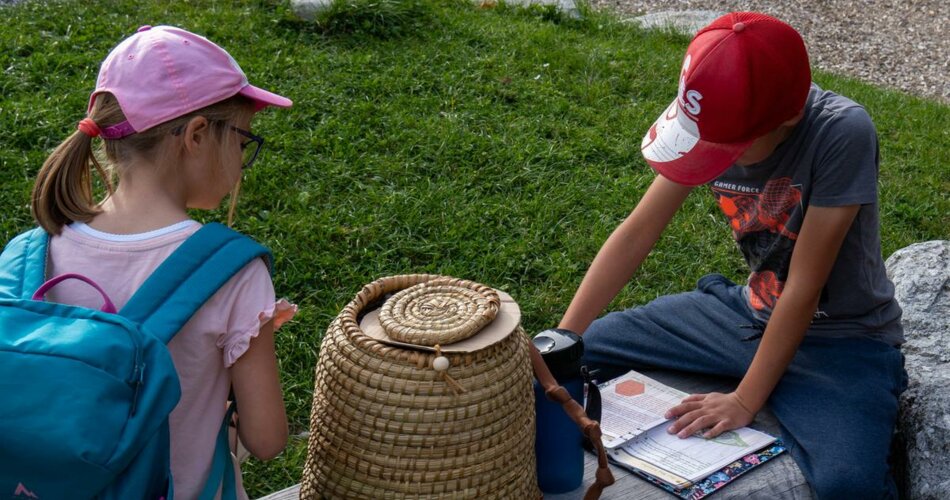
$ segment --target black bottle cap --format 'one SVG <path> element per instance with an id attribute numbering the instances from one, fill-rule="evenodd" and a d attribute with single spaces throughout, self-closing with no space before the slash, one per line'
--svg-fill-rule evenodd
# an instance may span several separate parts
<path id="1" fill-rule="evenodd" d="M 567 329 L 555 328 L 540 332 L 531 340 L 540 353 L 546 364 L 556 379 L 560 382 L 570 379 L 580 377 L 580 371 L 584 349 L 581 336 Z"/>

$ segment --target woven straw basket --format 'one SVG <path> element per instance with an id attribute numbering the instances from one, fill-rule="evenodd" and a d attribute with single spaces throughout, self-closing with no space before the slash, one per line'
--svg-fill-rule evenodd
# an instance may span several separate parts
<path id="1" fill-rule="evenodd" d="M 301 487 L 301 498 L 374 498 L 496 498 L 539 499 L 534 450 L 535 422 L 529 340 L 519 324 L 521 314 L 510 297 L 477 283 L 432 275 L 405 275 L 380 279 L 364 287 L 331 324 L 322 343 L 316 375 L 308 451 Z"/>

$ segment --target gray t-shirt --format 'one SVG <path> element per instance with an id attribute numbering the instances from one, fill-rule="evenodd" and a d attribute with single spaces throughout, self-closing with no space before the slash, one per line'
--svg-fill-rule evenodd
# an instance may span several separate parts
<path id="1" fill-rule="evenodd" d="M 808 334 L 828 336 L 867 336 L 895 345 L 902 343 L 901 310 L 894 297 L 894 286 L 887 277 L 881 253 L 877 187 L 879 156 L 877 136 L 873 123 L 864 108 L 848 99 L 813 85 L 806 104 L 805 115 L 787 139 L 764 161 L 745 167 L 735 165 L 709 184 L 722 210 L 728 219 L 739 247 L 752 271 L 746 289 L 749 304 L 759 318 L 767 321 L 787 279 L 792 252 L 806 212 L 811 205 L 829 207 L 859 204 L 861 208 L 847 234 L 823 291 Z"/>

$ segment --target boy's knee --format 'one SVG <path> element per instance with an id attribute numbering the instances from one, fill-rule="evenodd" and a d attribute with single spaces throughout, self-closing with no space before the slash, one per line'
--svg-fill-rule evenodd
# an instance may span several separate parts
<path id="1" fill-rule="evenodd" d="M 626 372 L 630 368 L 618 365 L 618 347 L 615 340 L 611 340 L 615 328 L 610 326 L 611 319 L 607 316 L 594 321 L 582 336 L 584 347 L 583 363 L 590 370 L 599 372 L 594 375 L 598 381 L 604 381 Z"/>
<path id="2" fill-rule="evenodd" d="M 599 355 L 616 347 L 616 340 L 611 340 L 615 335 L 617 330 L 621 327 L 612 316 L 613 312 L 592 322 L 582 336 L 584 346 L 585 358 L 588 353 Z"/>
<path id="3" fill-rule="evenodd" d="M 605 342 L 606 332 L 604 321 L 606 320 L 606 317 L 598 319 L 591 323 L 591 324 L 582 336 L 585 348 L 585 350 L 592 346 L 599 345 Z"/>
<path id="4" fill-rule="evenodd" d="M 589 327 L 582 337 L 584 349 L 584 362 L 589 365 L 597 362 L 594 358 L 598 357 L 597 354 L 601 352 L 607 343 L 602 329 L 598 328 L 597 323 L 601 320 L 597 320 Z"/>

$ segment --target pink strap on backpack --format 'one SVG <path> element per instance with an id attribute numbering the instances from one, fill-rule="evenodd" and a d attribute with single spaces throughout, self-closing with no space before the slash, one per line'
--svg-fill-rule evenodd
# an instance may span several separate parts
<path id="1" fill-rule="evenodd" d="M 46 293 L 56 285 L 68 279 L 76 279 L 85 282 L 94 288 L 100 293 L 104 300 L 104 305 L 99 309 L 103 312 L 115 314 L 117 310 L 111 300 L 103 289 L 91 279 L 83 275 L 71 273 L 67 273 L 55 277 L 47 281 L 40 286 L 32 296 L 32 300 L 43 301 Z"/>

